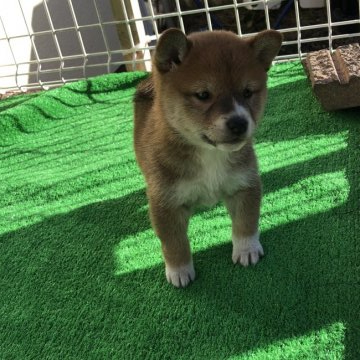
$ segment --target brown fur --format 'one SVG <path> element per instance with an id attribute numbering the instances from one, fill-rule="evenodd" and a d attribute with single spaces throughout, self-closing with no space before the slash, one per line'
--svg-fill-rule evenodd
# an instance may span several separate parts
<path id="1" fill-rule="evenodd" d="M 266 31 L 251 39 L 243 40 L 232 33 L 224 31 L 196 33 L 186 37 L 179 30 L 171 29 L 164 33 L 158 43 L 153 61 L 153 74 L 139 85 L 134 98 L 135 111 L 134 143 L 137 160 L 146 180 L 152 225 L 161 242 L 169 281 L 176 286 L 185 286 L 194 276 L 191 254 L 187 233 L 188 221 L 195 206 L 224 200 L 232 219 L 234 251 L 233 260 L 247 265 L 247 259 L 255 264 L 262 250 L 246 251 L 247 241 L 252 246 L 250 237 L 257 233 L 261 195 L 261 184 L 258 174 L 256 157 L 252 145 L 253 130 L 262 115 L 266 99 L 266 73 L 281 44 L 281 35 L 274 31 Z M 247 119 L 248 129 L 245 134 L 237 135 L 226 125 L 234 111 Z M 210 98 L 204 101 L 198 98 L 198 93 L 210 92 Z M 248 89 L 253 94 L 248 98 Z M 240 246 L 242 251 L 234 249 Z"/>

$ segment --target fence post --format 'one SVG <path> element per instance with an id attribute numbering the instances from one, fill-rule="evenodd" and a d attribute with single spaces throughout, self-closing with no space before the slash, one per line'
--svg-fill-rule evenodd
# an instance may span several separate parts
<path id="1" fill-rule="evenodd" d="M 140 44 L 141 47 L 146 44 L 146 35 L 143 21 L 128 22 L 129 20 L 139 18 L 142 16 L 138 0 L 111 0 L 111 3 L 115 20 L 122 22 L 116 25 L 119 39 L 123 50 L 130 50 L 123 55 L 125 61 L 144 60 L 150 60 L 150 52 L 147 50 L 142 50 L 136 51 L 135 47 Z M 127 71 L 131 71 L 135 70 L 142 71 L 149 71 L 151 66 L 149 61 L 147 62 L 126 63 L 126 67 Z"/>

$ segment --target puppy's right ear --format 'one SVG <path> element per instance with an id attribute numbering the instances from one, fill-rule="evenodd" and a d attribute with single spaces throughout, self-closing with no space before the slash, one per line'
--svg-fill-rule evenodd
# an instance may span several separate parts
<path id="1" fill-rule="evenodd" d="M 282 42 L 283 37 L 280 32 L 273 30 L 264 30 L 251 39 L 250 40 L 251 47 L 254 49 L 257 58 L 264 66 L 266 71 L 268 71 L 270 67 L 273 60 L 278 53 L 280 49 Z"/>
<path id="2" fill-rule="evenodd" d="M 154 63 L 158 70 L 164 73 L 170 71 L 181 63 L 190 49 L 191 47 L 191 43 L 183 32 L 177 29 L 167 29 L 161 36 L 156 47 L 154 59 Z"/>

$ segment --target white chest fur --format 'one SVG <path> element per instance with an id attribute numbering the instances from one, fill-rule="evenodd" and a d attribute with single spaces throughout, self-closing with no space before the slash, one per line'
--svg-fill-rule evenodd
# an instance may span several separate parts
<path id="1" fill-rule="evenodd" d="M 229 162 L 229 153 L 216 150 L 204 150 L 200 156 L 200 164 L 197 176 L 190 180 L 180 180 L 175 186 L 174 196 L 177 203 L 182 204 L 200 206 L 210 206 L 215 204 L 225 196 L 233 193 L 241 187 L 248 186 L 251 179 L 251 171 L 242 171 L 234 169 Z"/>

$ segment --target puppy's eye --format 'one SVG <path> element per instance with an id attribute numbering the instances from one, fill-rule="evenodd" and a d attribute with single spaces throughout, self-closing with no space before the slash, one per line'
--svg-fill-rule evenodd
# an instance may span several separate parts
<path id="1" fill-rule="evenodd" d="M 250 89 L 246 88 L 245 88 L 243 92 L 243 97 L 246 99 L 248 99 L 252 97 L 253 93 Z"/>
<path id="2" fill-rule="evenodd" d="M 211 95 L 210 94 L 208 91 L 203 91 L 195 93 L 195 96 L 198 100 L 203 101 L 209 100 Z"/>

